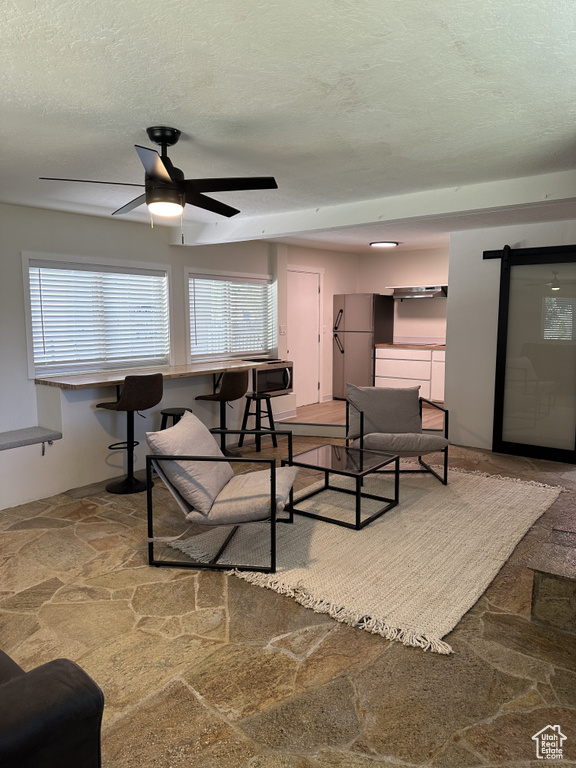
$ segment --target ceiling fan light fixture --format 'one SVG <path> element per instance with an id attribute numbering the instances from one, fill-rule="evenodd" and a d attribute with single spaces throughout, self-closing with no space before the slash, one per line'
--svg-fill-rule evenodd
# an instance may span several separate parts
<path id="1" fill-rule="evenodd" d="M 394 241 L 379 241 L 375 242 L 371 242 L 370 245 L 371 247 L 384 248 L 392 248 L 396 247 L 400 244 L 399 243 Z"/>
<path id="2" fill-rule="evenodd" d="M 174 189 L 166 188 L 154 188 L 147 190 L 146 198 L 146 202 L 148 209 L 151 214 L 165 217 L 176 217 L 182 214 L 184 207 L 181 193 Z"/>
<path id="3" fill-rule="evenodd" d="M 166 217 L 173 217 L 180 216 L 183 211 L 183 207 L 181 204 L 168 201 L 159 201 L 148 204 L 148 209 L 151 214 Z"/>

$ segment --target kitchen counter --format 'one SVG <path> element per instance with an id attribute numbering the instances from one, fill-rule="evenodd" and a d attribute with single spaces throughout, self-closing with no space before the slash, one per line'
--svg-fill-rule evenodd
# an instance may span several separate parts
<path id="1" fill-rule="evenodd" d="M 428 350 L 446 350 L 446 345 L 430 344 L 403 344 L 397 343 L 391 344 L 387 344 L 375 344 L 375 349 L 405 349 Z"/>
<path id="2" fill-rule="evenodd" d="M 37 423 L 43 430 L 33 437 L 55 440 L 53 446 L 36 462 L 34 450 L 40 454 L 38 445 L 24 445 L 13 450 L 0 451 L 4 473 L 16 471 L 22 462 L 34 468 L 34 473 L 49 489 L 49 495 L 59 493 L 68 488 L 76 488 L 125 475 L 125 451 L 110 450 L 109 446 L 126 440 L 126 415 L 97 407 L 99 403 L 115 401 L 115 388 L 123 383 L 126 375 L 163 374 L 163 395 L 160 403 L 142 413 L 144 418 L 136 417 L 134 427 L 134 440 L 140 443 L 134 455 L 134 470 L 144 469 L 147 450 L 146 433 L 161 429 L 161 411 L 167 408 L 191 408 L 198 419 L 209 429 L 219 426 L 219 404 L 195 399 L 213 391 L 214 377 L 225 371 L 260 369 L 268 367 L 268 361 L 228 359 L 170 366 L 154 366 L 54 375 L 39 375 L 36 379 Z M 226 407 L 229 429 L 240 429 L 246 399 L 240 398 Z M 292 415 L 296 405 L 296 396 L 292 393 L 274 399 L 274 416 L 279 419 L 285 414 Z"/>
<path id="3" fill-rule="evenodd" d="M 116 369 L 105 371 L 97 371 L 73 374 L 44 376 L 35 378 L 35 384 L 73 390 L 122 385 L 127 375 L 144 375 L 162 372 L 164 379 L 174 379 L 215 374 L 236 370 L 247 370 L 264 367 L 266 363 L 259 364 L 254 361 L 238 360 L 226 360 L 224 361 L 209 361 L 185 365 L 169 366 L 154 366 L 139 368 Z"/>

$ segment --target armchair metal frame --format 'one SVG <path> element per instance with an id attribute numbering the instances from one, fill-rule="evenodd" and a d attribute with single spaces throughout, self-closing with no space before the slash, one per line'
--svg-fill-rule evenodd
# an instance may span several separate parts
<path id="1" fill-rule="evenodd" d="M 159 455 L 151 454 L 146 456 L 147 508 L 148 536 L 148 562 L 150 566 L 186 568 L 197 570 L 205 569 L 218 570 L 242 570 L 269 573 L 276 573 L 276 523 L 293 523 L 293 511 L 289 500 L 286 506 L 288 517 L 278 518 L 276 510 L 276 458 L 182 455 Z M 269 464 L 271 474 L 270 501 L 270 566 L 237 565 L 218 562 L 241 525 L 250 524 L 225 522 L 219 525 L 206 525 L 205 528 L 215 528 L 223 526 L 234 526 L 216 554 L 207 563 L 164 560 L 158 560 L 154 556 L 153 485 L 150 480 L 154 469 L 171 492 L 173 487 L 164 474 L 160 466 L 162 461 L 201 461 L 235 463 Z M 275 431 L 276 435 L 286 436 L 288 440 L 288 451 L 290 463 L 292 459 L 292 433 L 287 431 Z M 210 432 L 242 435 L 246 430 L 215 429 Z M 270 435 L 270 430 L 260 430 L 262 434 Z M 259 521 L 248 522 L 266 522 L 268 518 Z M 249 434 L 254 434 L 254 430 L 249 430 Z"/>
<path id="2" fill-rule="evenodd" d="M 448 481 L 448 445 L 444 449 L 440 449 L 438 453 L 444 453 L 442 475 L 437 472 L 418 455 L 417 460 L 422 469 L 400 469 L 400 473 L 430 473 L 446 486 Z M 448 410 L 436 403 L 425 398 L 419 397 L 419 405 L 420 419 L 422 422 L 422 404 L 425 403 L 435 408 L 443 413 L 443 428 L 439 430 L 425 429 L 422 433 L 442 432 L 444 437 L 448 439 L 449 414 Z M 358 411 L 360 420 L 360 443 L 359 447 L 363 449 L 364 435 L 364 412 L 359 409 L 350 400 L 346 399 L 346 435 L 348 435 L 350 423 L 350 415 L 349 410 L 351 405 Z M 346 437 L 346 446 L 354 439 Z M 380 474 L 391 470 L 379 470 Z"/>

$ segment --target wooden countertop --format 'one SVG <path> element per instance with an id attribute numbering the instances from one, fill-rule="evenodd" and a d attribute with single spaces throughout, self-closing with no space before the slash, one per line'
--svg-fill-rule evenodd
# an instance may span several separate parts
<path id="1" fill-rule="evenodd" d="M 116 386 L 122 384 L 126 375 L 143 375 L 162 372 L 164 379 L 173 379 L 221 373 L 229 371 L 257 369 L 266 367 L 266 362 L 258 363 L 240 360 L 225 360 L 223 361 L 210 361 L 174 366 L 155 366 L 140 368 L 117 369 L 105 371 L 98 371 L 64 375 L 52 375 L 35 378 L 35 384 L 75 390 L 99 387 Z"/>
<path id="2" fill-rule="evenodd" d="M 398 344 L 382 343 L 380 344 L 375 344 L 375 348 L 379 349 L 383 348 L 404 349 L 411 349 L 422 350 L 426 349 L 433 350 L 446 350 L 446 345 L 430 344 Z"/>

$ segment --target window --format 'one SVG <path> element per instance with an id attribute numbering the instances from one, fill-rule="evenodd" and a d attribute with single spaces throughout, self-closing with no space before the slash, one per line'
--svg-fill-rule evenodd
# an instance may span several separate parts
<path id="1" fill-rule="evenodd" d="M 167 272 L 160 270 L 143 270 L 41 261 L 29 261 L 29 281 L 34 365 L 36 373 L 48 373 L 165 364 L 169 363 L 169 325 Z"/>
<path id="2" fill-rule="evenodd" d="M 202 358 L 265 353 L 276 346 L 275 328 L 276 302 L 275 284 L 267 279 L 191 274 L 188 279 L 190 332 L 190 353 L 193 358 Z"/>
<path id="3" fill-rule="evenodd" d="M 576 298 L 548 296 L 543 299 L 542 328 L 542 336 L 544 340 L 560 340 L 571 341 L 576 338 L 576 329 L 574 321 L 576 317 Z"/>

